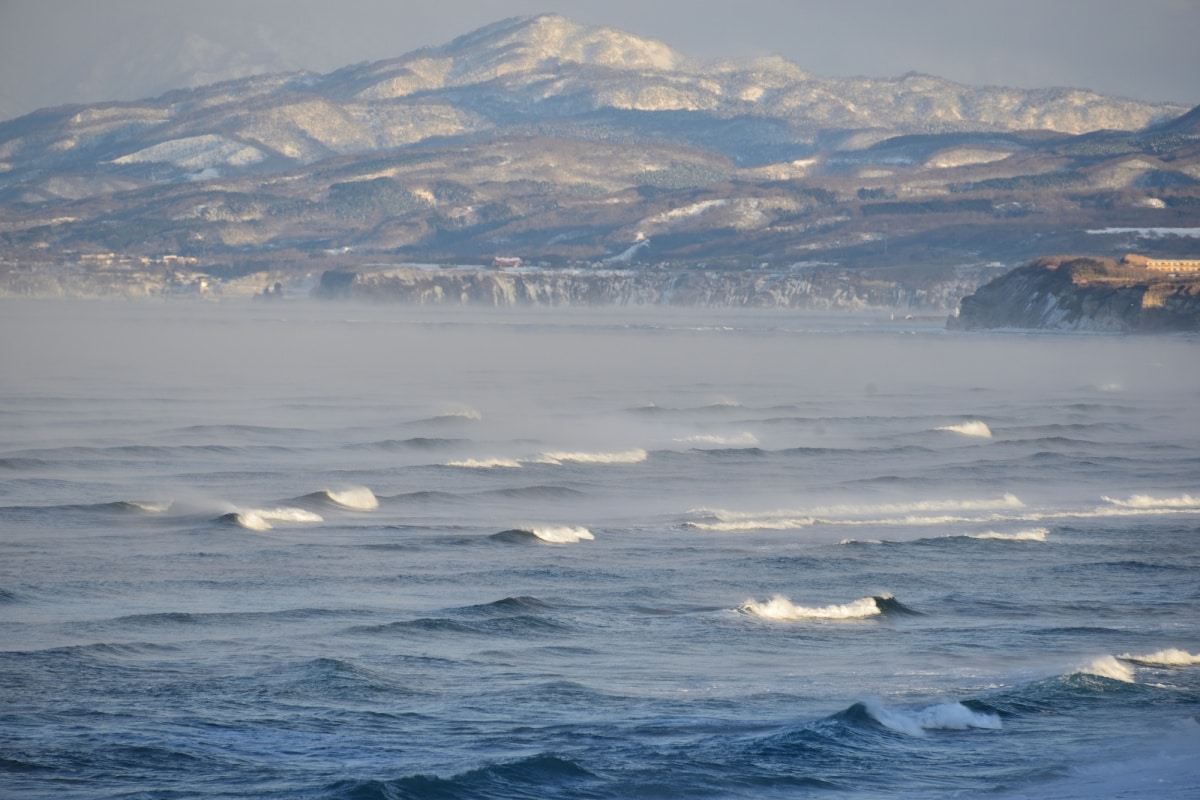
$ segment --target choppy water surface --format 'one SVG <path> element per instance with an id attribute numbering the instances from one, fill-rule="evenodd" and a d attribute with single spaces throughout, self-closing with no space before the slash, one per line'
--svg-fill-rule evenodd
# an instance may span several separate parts
<path id="1" fill-rule="evenodd" d="M 0 783 L 9 797 L 978 797 L 1198 796 L 1200 788 L 1200 344 L 1193 338 L 948 334 L 937 321 L 669 311 L 496 313 L 357 306 L 7 303 L 0 313 Z"/>

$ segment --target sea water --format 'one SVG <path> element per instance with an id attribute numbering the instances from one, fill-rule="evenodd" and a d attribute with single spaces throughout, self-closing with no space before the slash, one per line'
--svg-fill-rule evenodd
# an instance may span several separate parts
<path id="1" fill-rule="evenodd" d="M 0 793 L 7 797 L 222 797 L 339 798 L 464 797 L 1198 797 L 1200 781 L 1200 343 L 1193 337 L 946 333 L 939 320 L 893 320 L 890 316 L 663 310 L 490 311 L 304 303 L 8 303 L 0 306 Z"/>

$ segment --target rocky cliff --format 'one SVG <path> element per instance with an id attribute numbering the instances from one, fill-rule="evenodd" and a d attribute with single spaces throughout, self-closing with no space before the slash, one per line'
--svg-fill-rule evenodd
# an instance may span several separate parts
<path id="1" fill-rule="evenodd" d="M 1082 258 L 1047 258 L 1013 270 L 990 282 L 962 300 L 957 314 L 948 321 L 948 328 L 964 330 L 997 329 L 1034 329 L 1117 332 L 1165 332 L 1200 331 L 1200 275 L 1156 273 L 1145 268 L 1116 263 L 1106 259 Z"/>
<path id="2" fill-rule="evenodd" d="M 533 306 L 559 307 L 612 305 L 623 306 L 650 305 L 731 308 L 776 308 L 822 310 L 892 309 L 930 312 L 946 310 L 981 281 L 979 270 L 964 270 L 919 289 L 887 276 L 818 269 L 777 272 L 754 270 L 659 269 L 538 270 L 438 269 L 396 267 L 359 270 L 332 270 L 324 273 L 312 294 L 317 298 L 504 307 Z"/>

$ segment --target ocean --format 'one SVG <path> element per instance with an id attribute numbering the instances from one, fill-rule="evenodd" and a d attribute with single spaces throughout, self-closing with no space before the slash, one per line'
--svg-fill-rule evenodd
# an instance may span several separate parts
<path id="1" fill-rule="evenodd" d="M 0 794 L 9 798 L 849 798 L 1197 798 L 1200 783 L 1200 338 L 947 332 L 941 319 L 904 319 L 887 314 L 655 309 L 492 310 L 285 302 L 4 302 L 0 307 Z"/>

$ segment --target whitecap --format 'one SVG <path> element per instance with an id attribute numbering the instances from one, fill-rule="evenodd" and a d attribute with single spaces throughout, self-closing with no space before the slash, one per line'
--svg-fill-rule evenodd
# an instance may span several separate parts
<path id="1" fill-rule="evenodd" d="M 888 504 L 843 505 L 789 510 L 740 512 L 721 509 L 694 509 L 687 514 L 699 518 L 684 522 L 685 527 L 700 530 L 727 532 L 759 530 L 789 530 L 817 525 L 869 526 L 874 525 L 941 525 L 987 521 L 996 515 L 988 515 L 981 517 L 936 512 L 968 512 L 1000 511 L 1025 507 L 1022 501 L 1010 492 L 996 498 L 952 500 L 935 500 Z"/>
<path id="2" fill-rule="evenodd" d="M 543 541 L 556 544 L 575 543 L 586 540 L 594 540 L 595 536 L 585 527 L 578 527 L 547 525 L 529 526 L 528 531 Z"/>
<path id="3" fill-rule="evenodd" d="M 533 459 L 534 463 L 560 465 L 565 462 L 585 464 L 631 464 L 643 462 L 647 459 L 648 453 L 643 449 L 633 449 L 619 452 L 549 452 L 540 454 L 537 458 Z"/>
<path id="4" fill-rule="evenodd" d="M 861 619 L 881 614 L 882 610 L 874 597 L 865 597 L 848 604 L 819 607 L 809 607 L 793 604 L 790 599 L 782 595 L 775 595 L 771 600 L 761 603 L 751 599 L 746 600 L 737 610 L 766 619 L 781 621 L 820 620 L 842 620 Z"/>
<path id="5" fill-rule="evenodd" d="M 1047 528 L 1034 528 L 1008 533 L 990 531 L 978 534 L 969 534 L 968 538 L 987 540 L 1020 541 L 1022 542 L 1031 541 L 1044 542 L 1049 532 Z"/>
<path id="6" fill-rule="evenodd" d="M 759 445 L 759 440 L 753 433 L 747 432 L 729 435 L 701 434 L 675 439 L 676 443 L 695 445 L 709 445 L 721 447 L 753 447 Z"/>
<path id="7" fill-rule="evenodd" d="M 249 530 L 264 531 L 273 529 L 272 522 L 314 523 L 323 521 L 322 517 L 315 513 L 304 509 L 287 507 L 281 507 L 272 509 L 242 509 L 231 512 L 223 518 Z"/>
<path id="8" fill-rule="evenodd" d="M 1097 659 L 1086 666 L 1076 670 L 1078 674 L 1093 675 L 1127 683 L 1135 682 L 1133 669 L 1129 666 L 1118 661 L 1115 657 L 1108 655 Z"/>
<path id="9" fill-rule="evenodd" d="M 1171 497 L 1155 497 L 1151 495 L 1141 494 L 1124 499 L 1120 499 L 1103 496 L 1102 501 L 1121 508 L 1138 509 L 1171 509 L 1200 507 L 1200 497 L 1187 494 Z"/>
<path id="10" fill-rule="evenodd" d="M 1132 655 L 1127 653 L 1116 657 L 1122 660 L 1148 666 L 1172 667 L 1200 665 L 1200 654 L 1193 654 L 1180 649 L 1171 648 L 1144 655 Z"/>
<path id="11" fill-rule="evenodd" d="M 521 468 L 521 463 L 517 460 L 505 458 L 493 458 L 481 460 L 470 459 L 448 462 L 446 466 L 453 467 L 475 469 L 516 468 Z"/>
<path id="12" fill-rule="evenodd" d="M 811 517 L 768 517 L 759 519 L 754 518 L 725 521 L 704 522 L 700 521 L 688 521 L 683 524 L 689 529 L 717 532 L 744 532 L 758 530 L 791 530 L 809 527 L 817 521 Z"/>
<path id="13" fill-rule="evenodd" d="M 932 429 L 936 431 L 942 431 L 955 433 L 966 436 L 985 438 L 992 438 L 992 432 L 986 423 L 976 420 L 954 425 L 941 426 Z"/>
<path id="14" fill-rule="evenodd" d="M 958 702 L 940 704 L 921 709 L 905 710 L 887 708 L 880 701 L 872 699 L 864 702 L 863 706 L 871 717 L 889 729 L 915 737 L 924 737 L 929 730 L 956 730 L 983 729 L 998 730 L 1002 727 L 1000 717 L 995 714 L 975 711 Z"/>
<path id="15" fill-rule="evenodd" d="M 326 490 L 325 494 L 331 502 L 341 507 L 353 510 L 373 510 L 379 508 L 379 501 L 373 492 L 368 487 L 351 487 L 341 490 Z"/>

